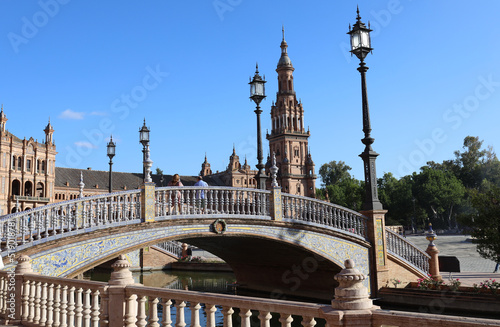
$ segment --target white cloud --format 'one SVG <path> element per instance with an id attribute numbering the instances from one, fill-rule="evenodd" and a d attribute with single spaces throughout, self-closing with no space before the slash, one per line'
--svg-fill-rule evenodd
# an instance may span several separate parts
<path id="1" fill-rule="evenodd" d="M 97 146 L 87 141 L 78 141 L 74 143 L 77 147 L 80 147 L 94 149 L 98 148 Z"/>
<path id="2" fill-rule="evenodd" d="M 70 110 L 72 109 L 68 109 L 64 111 L 59 115 L 59 118 L 63 119 L 80 120 L 84 118 L 84 113 L 82 112 L 77 112 Z"/>

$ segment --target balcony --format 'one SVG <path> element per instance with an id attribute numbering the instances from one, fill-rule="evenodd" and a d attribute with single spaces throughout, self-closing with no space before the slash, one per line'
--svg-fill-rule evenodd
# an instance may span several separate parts
<path id="1" fill-rule="evenodd" d="M 50 198 L 44 197 L 23 196 L 18 195 L 12 195 L 12 200 L 14 201 L 19 200 L 17 201 L 32 202 L 41 202 L 48 203 L 50 200 Z"/>

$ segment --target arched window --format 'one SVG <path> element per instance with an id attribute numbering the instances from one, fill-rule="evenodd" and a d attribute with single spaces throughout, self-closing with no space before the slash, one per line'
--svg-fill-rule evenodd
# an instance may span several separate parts
<path id="1" fill-rule="evenodd" d="M 39 197 L 44 197 L 44 186 L 42 182 L 38 182 L 36 186 L 36 196 Z"/>
<path id="2" fill-rule="evenodd" d="M 288 80 L 288 89 L 291 90 L 292 90 L 292 81 L 290 80 Z"/>
<path id="3" fill-rule="evenodd" d="M 41 165 L 41 172 L 44 173 L 45 173 L 46 167 L 45 168 L 46 164 L 45 160 L 42 160 Z"/>
<path id="4" fill-rule="evenodd" d="M 33 196 L 33 185 L 31 181 L 27 181 L 25 182 L 24 191 L 24 195 L 27 196 Z"/>
<path id="5" fill-rule="evenodd" d="M 16 179 L 12 181 L 12 195 L 20 195 L 21 185 L 20 181 Z"/>
<path id="6" fill-rule="evenodd" d="M 11 213 L 13 213 L 17 212 L 17 208 L 15 207 L 13 207 L 11 211 Z"/>
<path id="7" fill-rule="evenodd" d="M 14 155 L 12 158 L 12 165 L 11 169 L 15 170 L 16 166 L 16 163 L 17 159 Z"/>
<path id="8" fill-rule="evenodd" d="M 17 170 L 21 170 L 22 168 L 22 158 L 20 157 L 18 157 L 17 164 Z"/>

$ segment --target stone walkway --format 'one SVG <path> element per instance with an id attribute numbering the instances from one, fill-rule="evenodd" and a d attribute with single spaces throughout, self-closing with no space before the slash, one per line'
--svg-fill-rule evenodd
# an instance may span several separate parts
<path id="1" fill-rule="evenodd" d="M 439 235 L 434 242 L 440 251 L 440 255 L 451 256 L 455 256 L 459 259 L 461 272 L 452 274 L 452 278 L 459 278 L 463 286 L 470 286 L 474 283 L 478 284 L 483 281 L 491 278 L 500 280 L 500 273 L 492 273 L 496 264 L 494 261 L 481 258 L 476 249 L 476 245 L 470 241 L 470 236 L 462 235 Z M 424 251 L 425 251 L 429 242 L 426 240 L 424 235 L 419 235 L 415 236 L 411 235 L 406 238 Z M 442 276 L 446 281 L 449 277 L 449 273 L 443 271 Z"/>

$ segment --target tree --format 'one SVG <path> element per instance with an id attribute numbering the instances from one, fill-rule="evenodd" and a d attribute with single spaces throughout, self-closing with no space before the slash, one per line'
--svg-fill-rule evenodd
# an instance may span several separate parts
<path id="1" fill-rule="evenodd" d="M 333 185 L 340 183 L 346 179 L 352 178 L 349 172 L 352 168 L 346 165 L 344 161 L 340 161 L 337 163 L 336 161 L 332 161 L 324 164 L 319 168 L 319 173 L 321 177 L 323 182 L 322 186 Z"/>
<path id="2" fill-rule="evenodd" d="M 163 170 L 158 167 L 156 169 L 156 175 L 160 175 L 159 176 L 163 175 Z"/>
<path id="3" fill-rule="evenodd" d="M 471 236 L 473 236 L 473 241 L 477 246 L 478 253 L 484 258 L 498 261 L 500 257 L 500 187 L 491 183 L 485 181 L 481 186 L 481 190 L 473 190 L 471 193 L 471 199 L 472 205 L 475 210 L 475 214 L 470 222 L 471 232 Z"/>
<path id="4" fill-rule="evenodd" d="M 442 223 L 442 227 L 446 226 L 450 229 L 455 206 L 459 205 L 464 199 L 465 189 L 462 183 L 453 173 L 424 166 L 419 174 L 414 174 L 412 178 L 414 182 L 412 191 L 419 204 L 425 209 L 429 217 L 433 217 Z"/>

